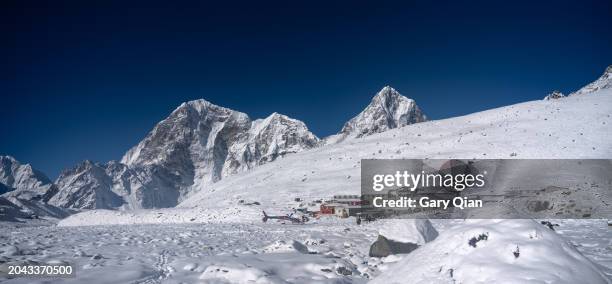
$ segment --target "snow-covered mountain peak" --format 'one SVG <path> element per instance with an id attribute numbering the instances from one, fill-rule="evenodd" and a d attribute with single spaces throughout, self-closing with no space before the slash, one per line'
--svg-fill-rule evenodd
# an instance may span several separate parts
<path id="1" fill-rule="evenodd" d="M 592 82 L 575 92 L 570 94 L 570 96 L 575 95 L 580 95 L 592 93 L 601 90 L 608 89 L 612 88 L 612 65 L 609 65 L 606 69 L 602 75 L 596 80 Z"/>
<path id="2" fill-rule="evenodd" d="M 415 101 L 402 95 L 396 90 L 389 86 L 384 86 L 373 98 L 367 107 L 359 114 L 347 122 L 339 133 L 343 137 L 361 137 L 414 123 L 426 121 L 426 117 L 417 105 Z"/>
<path id="3" fill-rule="evenodd" d="M 182 103 L 174 112 L 179 111 L 186 108 L 194 110 L 198 113 L 202 114 L 206 112 L 219 113 L 231 113 L 235 111 L 212 103 L 204 99 L 198 99 Z"/>
<path id="4" fill-rule="evenodd" d="M 292 119 L 287 116 L 276 112 L 274 112 L 267 117 L 262 119 L 258 119 L 253 122 L 258 121 L 269 123 L 273 121 Z"/>
<path id="5" fill-rule="evenodd" d="M 185 102 L 181 105 L 189 105 L 195 107 L 203 107 L 201 108 L 212 106 L 219 107 L 202 98 L 199 99 L 194 100 L 186 102 Z"/>
<path id="6" fill-rule="evenodd" d="M 299 120 L 275 112 L 265 118 L 253 121 L 247 139 L 244 143 L 236 143 L 232 152 L 240 154 L 234 158 L 240 160 L 244 168 L 248 168 L 274 160 L 287 154 L 301 151 L 307 149 L 313 148 L 319 145 L 320 139 L 309 131 L 305 123 Z"/>
<path id="7" fill-rule="evenodd" d="M 273 113 L 269 115 L 266 119 L 274 120 L 275 119 L 291 119 L 288 116 L 281 114 L 277 112 L 273 112 Z"/>
<path id="8" fill-rule="evenodd" d="M 394 118 L 394 122 L 398 122 L 404 116 L 413 108 L 417 106 L 414 100 L 401 95 L 398 91 L 393 88 L 389 86 L 385 86 L 372 100 L 368 108 L 381 109 L 385 111 L 388 115 Z M 407 116 L 406 119 L 410 119 Z"/>
<path id="9" fill-rule="evenodd" d="M 92 167 L 96 165 L 97 163 L 91 160 L 87 159 L 83 161 L 80 165 L 80 166 L 90 168 L 88 167 Z"/>
<path id="10" fill-rule="evenodd" d="M 40 185 L 44 184 L 48 184 L 51 182 L 49 178 L 41 172 L 35 169 L 29 164 L 23 164 L 11 156 L 0 156 L 0 183 L 3 183 L 8 186 L 16 189 L 20 188 L 19 184 L 23 182 L 33 182 Z"/>
<path id="11" fill-rule="evenodd" d="M 384 86 L 373 98 L 373 100 L 391 98 L 396 98 L 403 97 L 397 90 L 392 87 L 388 85 L 386 86 Z"/>
<path id="12" fill-rule="evenodd" d="M 291 125 L 302 128 L 307 130 L 305 123 L 299 120 L 291 118 L 285 115 L 275 112 L 274 112 L 267 117 L 262 119 L 254 120 L 251 127 L 251 133 L 257 133 L 263 130 L 263 128 L 270 127 L 274 127 L 282 125 Z"/>
<path id="13" fill-rule="evenodd" d="M 182 108 L 189 107 L 196 109 L 200 111 L 209 107 L 220 107 L 204 99 L 198 99 L 190 101 L 184 102 L 180 105 L 177 108 L 177 110 Z"/>
<path id="14" fill-rule="evenodd" d="M 231 117 L 233 119 L 245 123 L 249 123 L 250 121 L 247 114 L 217 105 L 203 99 L 199 99 L 186 102 L 183 103 L 172 112 L 166 120 L 173 122 L 179 120 L 184 120 L 185 123 L 194 123 L 202 120 L 206 120 L 207 117 L 212 120 L 225 120 Z"/>
<path id="15" fill-rule="evenodd" d="M 112 187 L 115 193 L 128 197 L 126 201 L 132 208 L 172 207 L 188 195 L 227 176 L 273 160 L 286 154 L 297 152 L 317 146 L 320 140 L 311 133 L 303 122 L 278 113 L 273 113 L 266 118 L 253 121 L 244 113 L 216 105 L 204 99 L 200 99 L 183 103 L 166 118 L 157 124 L 141 142 L 126 153 L 119 164 L 114 165 L 108 164 L 103 166 L 106 170 L 106 175 L 115 183 Z M 138 181 L 136 185 L 125 180 Z M 136 196 L 132 192 L 140 192 Z"/>
<path id="16" fill-rule="evenodd" d="M 158 123 L 145 139 L 127 152 L 120 162 L 129 165 L 143 165 L 153 163 L 160 159 L 165 159 L 164 156 L 172 154 L 172 148 L 180 147 L 187 147 L 195 139 L 202 143 L 201 146 L 205 146 L 209 142 L 215 141 L 207 138 L 217 135 L 225 129 L 239 129 L 246 130 L 250 124 L 250 120 L 246 114 L 215 105 L 203 99 L 183 103 L 176 109 L 165 119 Z"/>
<path id="17" fill-rule="evenodd" d="M 29 164 L 22 164 L 12 156 L 0 156 L 0 184 L 9 192 L 0 192 L 0 194 L 4 194 L 17 197 L 29 199 L 42 197 L 50 191 L 54 191 L 54 186 L 49 178 L 41 172 L 35 169 Z"/>

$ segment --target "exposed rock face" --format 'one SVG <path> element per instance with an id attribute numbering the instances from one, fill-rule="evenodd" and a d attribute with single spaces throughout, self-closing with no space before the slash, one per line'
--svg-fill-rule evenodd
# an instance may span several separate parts
<path id="1" fill-rule="evenodd" d="M 587 94 L 598 91 L 603 89 L 607 89 L 612 88 L 612 64 L 606 68 L 606 69 L 602 75 L 598 79 L 587 85 L 577 91 L 570 94 L 570 96 L 575 95 L 582 95 Z"/>
<path id="2" fill-rule="evenodd" d="M 48 197 L 56 192 L 56 188 L 48 177 L 28 164 L 22 164 L 12 157 L 8 156 L 0 156 L 0 194 L 6 196 L 38 200 L 47 199 Z"/>
<path id="3" fill-rule="evenodd" d="M 328 138 L 326 143 L 333 143 L 340 142 L 349 137 L 358 138 L 415 123 L 426 121 L 427 119 L 414 100 L 408 98 L 403 96 L 392 87 L 386 86 L 374 96 L 369 105 L 359 114 L 347 122 L 339 133 Z"/>
<path id="4" fill-rule="evenodd" d="M 232 142 L 241 140 L 240 136 L 248 131 L 251 122 L 246 114 L 214 105 L 204 100 L 199 100 L 184 103 L 171 113 L 169 117 L 158 123 L 145 139 L 125 154 L 121 162 L 133 168 L 150 168 L 147 172 L 155 174 L 177 186 L 178 191 L 187 191 L 194 183 L 213 182 L 222 178 L 224 165 Z"/>
<path id="5" fill-rule="evenodd" d="M 544 100 L 552 100 L 564 98 L 566 96 L 563 93 L 557 90 L 554 91 L 546 96 L 545 98 L 544 96 Z"/>

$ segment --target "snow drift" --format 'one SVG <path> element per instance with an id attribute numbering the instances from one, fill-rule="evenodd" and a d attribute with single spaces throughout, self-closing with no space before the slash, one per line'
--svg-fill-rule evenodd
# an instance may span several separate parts
<path id="1" fill-rule="evenodd" d="M 599 268 L 553 231 L 532 220 L 469 220 L 465 223 L 445 231 L 435 240 L 420 247 L 373 280 L 371 283 L 406 283 L 407 278 L 412 283 L 569 283 L 611 283 Z"/>

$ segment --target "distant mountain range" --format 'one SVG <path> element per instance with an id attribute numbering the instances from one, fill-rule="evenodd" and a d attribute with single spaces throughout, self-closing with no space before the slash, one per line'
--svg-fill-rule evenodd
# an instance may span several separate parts
<path id="1" fill-rule="evenodd" d="M 303 122 L 275 112 L 264 119 L 251 120 L 247 114 L 219 106 L 202 99 L 183 103 L 165 119 L 158 123 L 146 137 L 123 156 L 120 162 L 97 163 L 90 161 L 85 161 L 74 167 L 63 171 L 55 182 L 51 182 L 45 175 L 28 165 L 22 165 L 10 156 L 2 157 L 4 167 L 0 170 L 3 195 L 8 195 L 29 200 L 35 199 L 61 208 L 94 209 L 130 209 L 172 207 L 199 190 L 230 175 L 270 162 L 290 154 L 350 139 L 358 138 L 414 123 L 425 121 L 426 117 L 414 101 L 401 95 L 393 88 L 386 86 L 376 94 L 368 106 L 359 114 L 346 123 L 338 134 L 322 139 L 311 133 Z"/>
<path id="2" fill-rule="evenodd" d="M 32 207 L 42 207 L 62 215 L 62 208 L 83 209 L 132 209 L 173 207 L 195 193 L 229 176 L 282 158 L 287 155 L 315 148 L 357 139 L 403 126 L 426 121 L 426 117 L 415 101 L 403 96 L 392 87 L 386 86 L 376 94 L 364 110 L 344 124 L 339 133 L 322 139 L 311 133 L 303 122 L 275 112 L 264 119 L 251 120 L 247 114 L 219 106 L 202 99 L 183 103 L 166 118 L 157 124 L 142 141 L 127 152 L 120 160 L 103 163 L 85 161 L 70 169 L 64 170 L 54 182 L 28 164 L 22 164 L 10 156 L 0 156 L 0 197 L 4 203 L 11 202 L 43 214 Z M 600 78 L 570 95 L 582 95 L 612 87 L 612 66 L 607 68 Z M 544 99 L 564 99 L 564 95 L 559 92 L 553 92 Z"/>

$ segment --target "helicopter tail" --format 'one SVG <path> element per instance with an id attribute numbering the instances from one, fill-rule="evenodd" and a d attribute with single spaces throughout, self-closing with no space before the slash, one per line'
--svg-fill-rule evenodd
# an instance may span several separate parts
<path id="1" fill-rule="evenodd" d="M 268 218 L 269 218 L 265 211 L 262 211 L 264 216 L 262 219 L 262 220 L 264 223 L 267 222 Z"/>

